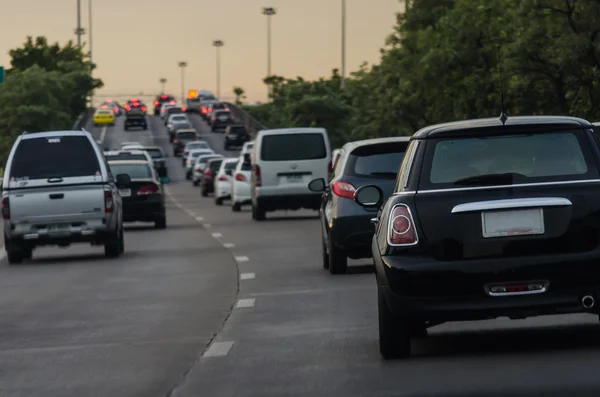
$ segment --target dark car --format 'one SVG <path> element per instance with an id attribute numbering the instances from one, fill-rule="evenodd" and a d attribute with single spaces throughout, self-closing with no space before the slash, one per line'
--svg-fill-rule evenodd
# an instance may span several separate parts
<path id="1" fill-rule="evenodd" d="M 127 131 L 132 127 L 139 127 L 143 130 L 147 130 L 148 127 L 146 118 L 145 107 L 140 105 L 136 106 L 135 105 L 126 107 L 124 130 Z"/>
<path id="2" fill-rule="evenodd" d="M 170 137 L 171 142 L 174 143 L 175 135 L 176 137 L 177 132 L 182 131 L 194 131 L 195 134 L 196 132 L 191 123 L 187 122 L 182 122 L 180 123 L 176 123 L 172 125 L 168 132 Z"/>
<path id="3" fill-rule="evenodd" d="M 167 102 L 171 103 L 175 103 L 175 99 L 173 96 L 169 95 L 162 94 L 157 96 L 154 102 L 154 115 L 158 115 L 160 114 L 160 110 L 162 105 Z"/>
<path id="4" fill-rule="evenodd" d="M 166 116 L 164 120 L 164 125 L 166 126 L 168 122 L 168 119 L 169 115 L 176 114 L 185 114 L 185 108 L 178 106 L 171 106 L 173 107 L 169 107 L 166 111 Z"/>
<path id="5" fill-rule="evenodd" d="M 165 201 L 163 187 L 163 183 L 168 183 L 168 178 L 160 179 L 154 169 L 145 161 L 118 160 L 108 162 L 112 175 L 127 174 L 131 177 L 131 185 L 118 189 L 123 201 L 123 222 L 153 222 L 156 228 L 162 229 L 166 228 L 166 216 Z"/>
<path id="6" fill-rule="evenodd" d="M 210 120 L 211 130 L 213 132 L 224 129 L 229 125 L 234 123 L 232 116 L 229 110 L 213 110 Z"/>
<path id="7" fill-rule="evenodd" d="M 226 103 L 220 102 L 215 102 L 213 103 L 209 103 L 207 109 L 207 113 L 206 111 L 205 117 L 210 126 L 212 121 L 211 118 L 213 112 L 221 110 L 230 110 Z"/>
<path id="8" fill-rule="evenodd" d="M 600 292 L 600 229 L 599 142 L 590 123 L 577 117 L 537 116 L 463 121 L 432 126 L 420 130 L 412 138 L 399 173 L 394 193 L 380 209 L 372 246 L 378 290 L 380 354 L 387 359 L 410 355 L 411 338 L 426 334 L 427 327 L 450 321 L 479 320 L 506 316 L 517 319 L 549 314 L 588 313 L 599 315 L 595 300 Z M 383 204 L 383 194 L 378 186 L 366 185 L 356 191 L 355 200 L 364 207 L 376 209 Z"/>
<path id="9" fill-rule="evenodd" d="M 168 170 L 166 162 L 166 157 L 164 152 L 162 148 L 158 146 L 145 146 L 140 149 L 148 153 L 152 159 L 156 170 L 160 178 L 168 176 Z"/>
<path id="10" fill-rule="evenodd" d="M 199 140 L 195 130 L 189 129 L 185 129 L 176 131 L 175 136 L 173 140 L 173 146 L 174 156 L 177 156 L 182 153 L 184 149 L 186 144 L 191 141 L 195 141 Z"/>
<path id="11" fill-rule="evenodd" d="M 214 192 L 214 180 L 222 163 L 225 158 L 217 158 L 209 159 L 206 164 L 200 185 L 202 197 L 207 197 L 209 194 Z"/>
<path id="12" fill-rule="evenodd" d="M 224 149 L 228 150 L 232 147 L 238 147 L 251 140 L 251 138 L 243 124 L 232 124 L 226 127 L 224 138 Z"/>
<path id="13" fill-rule="evenodd" d="M 366 185 L 376 185 L 383 191 L 384 201 L 392 194 L 398 172 L 409 142 L 409 137 L 396 137 L 392 138 L 378 138 L 351 142 L 343 146 L 334 166 L 334 174 L 322 197 L 321 207 L 319 211 L 321 223 L 323 260 L 322 265 L 333 274 L 345 273 L 347 269 L 347 259 L 371 258 L 371 244 L 373 233 L 373 226 L 371 220 L 377 214 L 376 210 L 363 207 L 354 202 L 354 194 L 357 188 Z"/>

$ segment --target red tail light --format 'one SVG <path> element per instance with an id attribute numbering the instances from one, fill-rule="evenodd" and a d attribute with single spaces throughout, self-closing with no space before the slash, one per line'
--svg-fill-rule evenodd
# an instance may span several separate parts
<path id="1" fill-rule="evenodd" d="M 140 195 L 144 195 L 156 193 L 159 191 L 158 187 L 154 184 L 147 184 L 149 185 L 144 185 L 139 188 L 137 194 Z"/>
<path id="2" fill-rule="evenodd" d="M 118 107 L 114 107 L 114 109 L 113 109 L 116 113 L 118 111 Z"/>
<path id="3" fill-rule="evenodd" d="M 177 143 L 178 141 L 175 137 L 173 140 L 173 143 Z"/>
<path id="4" fill-rule="evenodd" d="M 172 100 L 171 99 L 170 104 L 175 104 L 175 102 L 176 101 Z"/>
<path id="5" fill-rule="evenodd" d="M 206 114 L 207 113 L 207 109 L 203 107 L 202 109 L 202 113 Z"/>
<path id="6" fill-rule="evenodd" d="M 10 219 L 10 204 L 9 199 L 10 198 L 6 197 L 2 199 L 2 211 L 3 219 L 8 220 Z"/>
<path id="7" fill-rule="evenodd" d="M 105 191 L 104 194 L 105 211 L 106 213 L 110 213 L 113 212 L 114 201 L 113 198 L 112 192 L 108 191 Z"/>
<path id="8" fill-rule="evenodd" d="M 154 104 L 154 106 L 157 106 L 161 103 L 159 101 L 155 101 Z"/>
<path id="9" fill-rule="evenodd" d="M 204 172 L 204 175 L 207 176 L 211 176 L 212 172 L 211 169 L 207 168 Z"/>
<path id="10" fill-rule="evenodd" d="M 225 175 L 221 175 L 218 179 L 218 181 L 228 181 L 228 179 Z"/>
<path id="11" fill-rule="evenodd" d="M 146 107 L 144 106 L 142 106 L 142 111 L 145 112 L 146 111 Z"/>
<path id="12" fill-rule="evenodd" d="M 389 243 L 393 246 L 408 246 L 418 244 L 418 236 L 414 224 L 414 219 L 408 206 L 404 204 L 398 204 L 392 209 L 389 222 Z"/>
<path id="13" fill-rule="evenodd" d="M 261 172 L 260 167 L 256 164 L 254 164 L 252 165 L 253 169 L 253 173 L 255 181 L 255 186 L 261 187 Z"/>
<path id="14" fill-rule="evenodd" d="M 240 173 L 239 173 L 235 175 L 235 180 L 238 181 L 247 181 L 246 177 L 244 177 L 246 176 Z"/>
<path id="15" fill-rule="evenodd" d="M 161 99 L 165 100 L 163 99 L 167 99 L 167 96 L 166 95 L 162 95 L 161 98 Z"/>
<path id="16" fill-rule="evenodd" d="M 351 199 L 354 199 L 354 194 L 356 190 L 356 188 L 351 184 L 347 182 L 343 182 L 339 181 L 332 184 L 332 192 L 336 195 L 340 197 Z"/>
<path id="17" fill-rule="evenodd" d="M 182 108 L 181 108 L 184 113 L 186 110 L 186 108 L 184 107 Z"/>
<path id="18" fill-rule="evenodd" d="M 128 111 L 132 109 L 131 108 L 129 105 L 125 105 L 125 109 Z"/>

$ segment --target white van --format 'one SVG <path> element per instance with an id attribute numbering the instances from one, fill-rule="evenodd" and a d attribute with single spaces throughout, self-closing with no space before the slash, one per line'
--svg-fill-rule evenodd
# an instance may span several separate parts
<path id="1" fill-rule="evenodd" d="M 322 128 L 286 128 L 260 131 L 254 141 L 251 185 L 252 201 L 252 215 L 255 220 L 265 220 L 265 212 L 280 210 L 296 210 L 303 208 L 318 210 L 321 202 L 321 193 L 314 193 L 308 189 L 308 184 L 312 179 L 321 178 L 326 180 L 331 164 L 331 152 L 329 140 L 326 130 Z"/>

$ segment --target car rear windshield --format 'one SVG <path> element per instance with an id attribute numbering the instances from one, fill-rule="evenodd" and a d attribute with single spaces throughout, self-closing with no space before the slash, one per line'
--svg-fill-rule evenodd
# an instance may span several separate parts
<path id="1" fill-rule="evenodd" d="M 225 109 L 226 107 L 226 105 L 222 103 L 216 103 L 214 104 L 213 105 L 213 109 Z"/>
<path id="2" fill-rule="evenodd" d="M 56 137 L 25 139 L 21 140 L 15 152 L 11 166 L 10 177 L 15 179 L 24 178 L 29 180 L 55 178 L 79 177 L 99 175 L 100 169 L 98 159 L 93 147 L 86 136 L 58 136 Z"/>
<path id="3" fill-rule="evenodd" d="M 398 143 L 390 143 L 360 146 L 350 153 L 344 173 L 350 176 L 367 177 L 386 179 L 396 179 L 396 177 L 403 159 L 408 143 L 409 142 L 402 142 Z"/>
<path id="4" fill-rule="evenodd" d="M 583 130 L 573 131 L 494 136 L 477 138 L 441 139 L 435 141 L 425 160 L 425 178 L 421 178 L 421 189 L 424 182 L 439 188 L 441 184 L 456 187 L 464 186 L 505 185 L 526 183 L 597 178 L 598 172 L 593 162 Z"/>
<path id="5" fill-rule="evenodd" d="M 177 130 L 191 129 L 193 128 L 191 124 L 187 122 L 181 122 L 183 123 L 178 123 L 173 126 L 174 129 Z"/>
<path id="6" fill-rule="evenodd" d="M 181 107 L 170 107 L 167 109 L 167 113 L 170 114 L 183 113 L 183 111 Z"/>
<path id="7" fill-rule="evenodd" d="M 138 160 L 146 161 L 147 159 L 144 155 L 140 154 L 120 154 L 116 155 L 109 155 L 105 156 L 108 161 L 117 160 Z"/>
<path id="8" fill-rule="evenodd" d="M 152 174 L 149 166 L 142 164 L 119 164 L 109 163 L 110 168 L 112 173 L 115 177 L 120 174 L 128 174 L 131 179 L 145 179 L 152 178 Z"/>
<path id="9" fill-rule="evenodd" d="M 229 134 L 232 135 L 240 136 L 241 135 L 245 135 L 246 133 L 245 127 L 231 127 L 230 130 Z"/>
<path id="10" fill-rule="evenodd" d="M 179 139 L 186 140 L 191 140 L 196 138 L 196 134 L 193 132 L 181 132 L 177 134 L 177 138 Z"/>
<path id="11" fill-rule="evenodd" d="M 186 149 L 189 150 L 200 149 L 204 148 L 208 148 L 208 144 L 205 142 L 194 142 L 196 143 L 191 143 L 186 146 Z"/>
<path id="12" fill-rule="evenodd" d="M 200 157 L 197 162 L 199 163 L 197 164 L 204 164 L 208 162 L 209 160 L 220 157 L 220 156 L 216 155 L 218 156 L 212 156 Z"/>
<path id="13" fill-rule="evenodd" d="M 196 158 L 201 155 L 206 155 L 212 153 L 209 151 L 199 151 L 197 152 L 191 152 L 190 155 L 192 158 Z"/>
<path id="14" fill-rule="evenodd" d="M 163 158 L 164 156 L 161 150 L 159 149 L 145 149 L 146 152 L 154 159 L 159 158 Z"/>
<path id="15" fill-rule="evenodd" d="M 183 122 L 187 122 L 188 120 L 187 116 L 183 115 L 174 115 L 176 116 L 172 116 L 171 119 L 172 122 L 182 121 Z"/>
<path id="16" fill-rule="evenodd" d="M 322 159 L 327 157 L 327 153 L 323 135 L 319 133 L 297 133 L 295 134 L 267 135 L 263 137 L 261 149 L 261 159 L 265 161 L 292 161 L 305 160 Z"/>
<path id="17" fill-rule="evenodd" d="M 222 160 L 214 160 L 209 163 L 209 168 L 211 168 L 213 170 L 218 170 L 220 167 L 222 163 Z"/>
<path id="18" fill-rule="evenodd" d="M 237 165 L 237 161 L 235 162 L 230 161 L 225 163 L 224 168 L 226 170 L 233 170 L 235 169 Z"/>

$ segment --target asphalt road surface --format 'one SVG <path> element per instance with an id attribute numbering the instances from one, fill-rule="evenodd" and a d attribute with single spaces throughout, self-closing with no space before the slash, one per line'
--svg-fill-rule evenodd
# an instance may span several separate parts
<path id="1" fill-rule="evenodd" d="M 484 322 L 444 324 L 431 329 L 428 338 L 414 342 L 414 357 L 389 363 L 380 359 L 377 344 L 376 290 L 370 260 L 352 261 L 349 275 L 332 276 L 320 267 L 320 231 L 315 211 L 267 213 L 267 222 L 253 222 L 248 208 L 233 214 L 229 205 L 215 206 L 213 197 L 201 198 L 199 189 L 185 180 L 180 158 L 169 159 L 169 184 L 168 228 L 163 231 L 136 225 L 126 230 L 126 253 L 119 261 L 104 259 L 101 248 L 43 249 L 35 252 L 33 261 L 18 267 L 0 267 L 0 395 L 5 396 L 113 396 L 256 397 L 305 396 L 317 397 L 442 396 L 600 396 L 600 325 L 597 317 L 589 315 L 554 316 L 513 321 L 505 319 Z M 117 148 L 122 141 L 160 144 L 172 155 L 163 123 L 151 116 L 150 131 L 122 131 L 122 120 L 104 132 L 94 128 L 95 137 L 103 136 L 105 146 Z M 193 116 L 194 125 L 217 152 L 223 152 L 223 134 L 211 133 L 199 117 Z"/>

